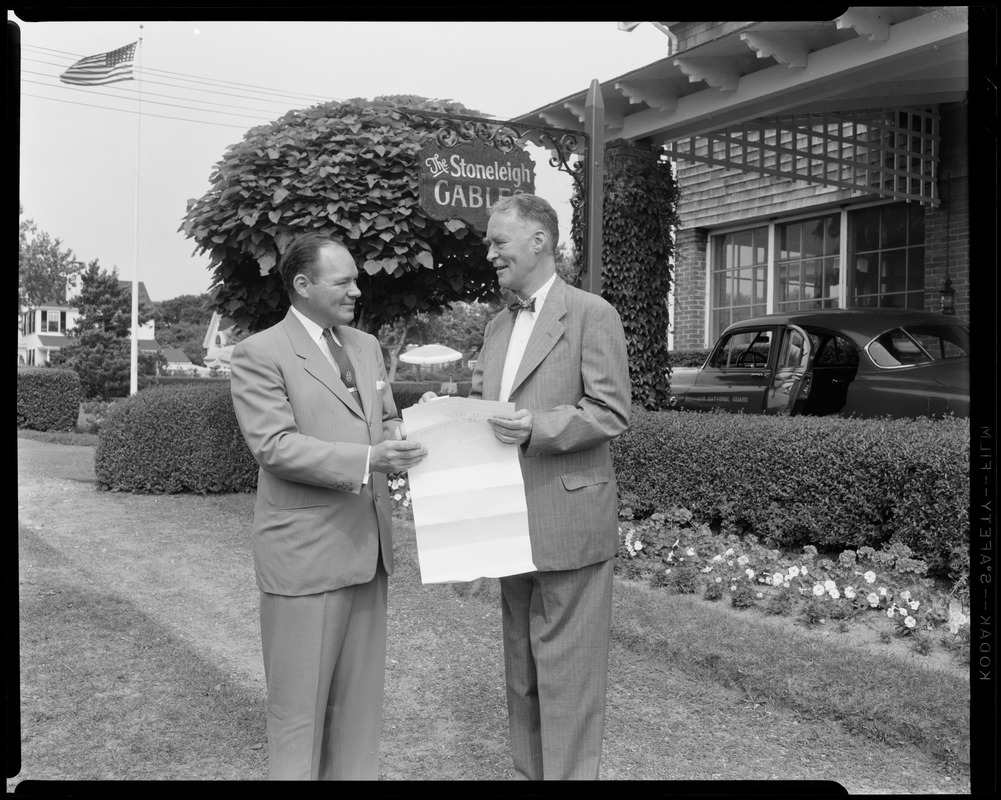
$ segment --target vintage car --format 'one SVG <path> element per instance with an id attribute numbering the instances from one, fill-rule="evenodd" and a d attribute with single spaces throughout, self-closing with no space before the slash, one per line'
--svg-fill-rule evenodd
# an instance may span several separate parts
<path id="1" fill-rule="evenodd" d="M 701 368 L 673 368 L 671 376 L 671 406 L 687 410 L 722 409 L 735 412 L 873 417 L 886 416 L 898 418 L 952 414 L 963 418 L 970 415 L 970 328 L 952 316 L 916 310 L 872 309 L 834 309 L 768 315 L 737 322 L 725 329 Z"/>

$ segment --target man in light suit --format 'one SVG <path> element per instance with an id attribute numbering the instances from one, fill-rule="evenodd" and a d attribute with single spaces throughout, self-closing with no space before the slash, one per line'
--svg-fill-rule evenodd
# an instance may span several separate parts
<path id="1" fill-rule="evenodd" d="M 233 403 L 245 440 L 260 466 L 252 536 L 256 579 L 261 592 L 261 630 L 267 689 L 267 723 L 272 780 L 377 779 L 385 674 L 387 576 L 393 572 L 391 510 L 386 473 L 403 471 L 424 459 L 426 448 L 405 440 L 377 339 L 350 327 L 359 295 L 356 263 L 341 242 L 313 232 L 295 240 L 283 255 L 279 268 L 292 305 L 283 321 L 236 345 L 231 358 Z"/>
<path id="2" fill-rule="evenodd" d="M 525 485 L 534 572 L 501 578 L 503 633 L 511 751 L 518 776 L 530 779 L 597 779 L 602 745 L 610 628 L 613 563 L 618 547 L 617 487 L 608 443 L 629 427 L 631 393 L 625 337 L 618 312 L 602 298 L 567 285 L 554 272 L 559 220 L 549 202 L 525 193 L 504 199 L 492 210 L 484 242 L 500 283 L 530 307 L 503 310 L 488 324 L 470 395 L 490 400 L 513 400 L 517 411 L 510 418 L 491 420 L 498 440 L 518 447 Z"/>

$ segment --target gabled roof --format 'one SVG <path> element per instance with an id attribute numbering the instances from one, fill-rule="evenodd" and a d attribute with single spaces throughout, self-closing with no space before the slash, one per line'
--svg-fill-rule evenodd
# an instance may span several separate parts
<path id="1" fill-rule="evenodd" d="M 163 348 L 161 353 L 169 363 L 191 363 L 189 358 L 183 350 L 179 348 Z"/>

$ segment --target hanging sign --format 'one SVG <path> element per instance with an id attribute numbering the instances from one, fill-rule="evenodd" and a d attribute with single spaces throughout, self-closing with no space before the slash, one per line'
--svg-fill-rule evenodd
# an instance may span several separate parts
<path id="1" fill-rule="evenodd" d="M 450 148 L 435 143 L 427 145 L 420 151 L 420 206 L 429 217 L 439 220 L 459 219 L 480 233 L 485 233 L 490 211 L 502 198 L 519 193 L 534 193 L 534 163 L 527 151 L 517 150 L 507 153 L 476 139 Z"/>

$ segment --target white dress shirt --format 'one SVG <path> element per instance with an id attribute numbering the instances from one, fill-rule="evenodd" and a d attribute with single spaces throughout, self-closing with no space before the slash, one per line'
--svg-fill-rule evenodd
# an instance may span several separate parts
<path id="1" fill-rule="evenodd" d="M 535 308 L 533 312 L 523 309 L 517 313 L 507 351 L 502 376 L 499 398 L 503 401 L 508 401 L 515 377 L 519 367 L 536 320 L 541 310 L 547 295 L 555 280 L 555 273 L 541 288 L 530 297 L 535 299 Z"/>
<path id="2" fill-rule="evenodd" d="M 290 306 L 291 310 L 303 325 L 309 335 L 316 343 L 328 361 L 333 367 L 338 376 L 340 376 L 340 370 L 329 349 L 323 337 L 323 328 L 297 310 L 294 306 Z M 367 484 L 370 473 L 369 467 L 372 447 L 369 445 L 362 485 Z M 332 336 L 337 343 L 343 345 L 333 328 L 331 330 Z"/>

